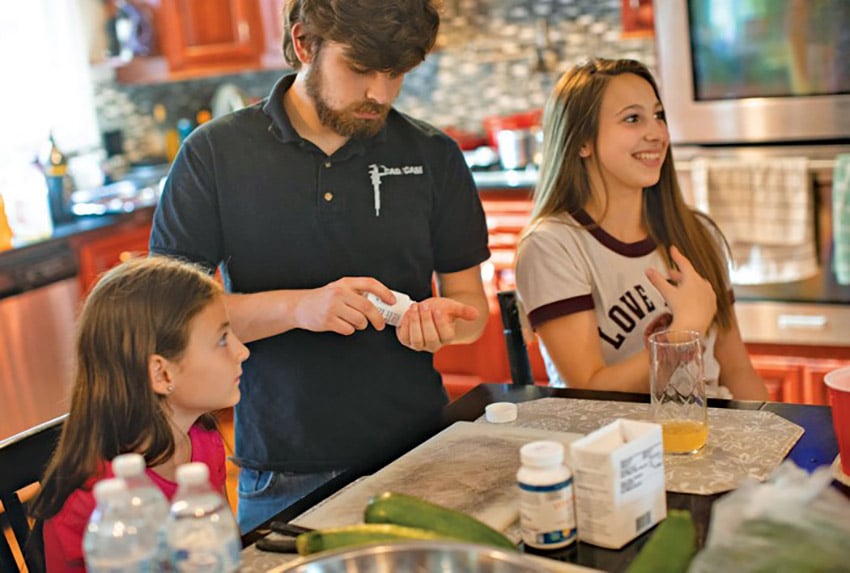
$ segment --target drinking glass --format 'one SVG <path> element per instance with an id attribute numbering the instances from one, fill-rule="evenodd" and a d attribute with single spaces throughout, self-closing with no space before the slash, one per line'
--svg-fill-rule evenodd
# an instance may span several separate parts
<path id="1" fill-rule="evenodd" d="M 703 345 L 701 335 L 695 331 L 668 330 L 652 334 L 649 338 L 651 410 L 654 421 L 662 426 L 663 452 L 671 454 L 690 454 L 699 451 L 706 443 L 708 432 L 706 391 L 703 373 Z"/>

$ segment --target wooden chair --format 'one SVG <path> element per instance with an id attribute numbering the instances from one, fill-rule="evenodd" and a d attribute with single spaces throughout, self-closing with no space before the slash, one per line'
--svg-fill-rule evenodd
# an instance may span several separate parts
<path id="1" fill-rule="evenodd" d="M 67 415 L 63 415 L 0 442 L 0 500 L 4 510 L 2 516 L 10 525 L 14 539 L 29 571 L 38 571 L 40 568 L 33 558 L 27 555 L 25 549 L 31 530 L 24 503 L 18 493 L 26 487 L 39 482 L 45 467 L 56 446 L 64 421 Z M 3 572 L 20 570 L 6 535 L 0 535 L 0 568 Z"/>
<path id="2" fill-rule="evenodd" d="M 523 334 L 516 293 L 514 290 L 498 291 L 497 296 L 503 325 L 512 382 L 515 385 L 533 385 L 534 381 L 528 351 Z"/>

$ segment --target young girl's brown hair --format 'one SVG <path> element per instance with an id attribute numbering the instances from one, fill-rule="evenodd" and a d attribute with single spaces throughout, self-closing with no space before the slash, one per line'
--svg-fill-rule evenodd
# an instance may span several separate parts
<path id="1" fill-rule="evenodd" d="M 172 259 L 155 257 L 129 261 L 107 272 L 93 288 L 84 305 L 79 322 L 76 346 L 76 370 L 69 415 L 65 422 L 57 448 L 48 465 L 38 493 L 31 506 L 31 514 L 39 519 L 48 519 L 59 512 L 69 495 L 98 473 L 104 463 L 123 453 L 134 452 L 143 454 L 149 467 L 167 461 L 174 454 L 175 444 L 165 397 L 152 389 L 148 366 L 150 356 L 154 354 L 178 361 L 188 346 L 191 320 L 222 294 L 222 287 L 198 268 Z M 206 413 L 197 421 L 206 429 L 217 428 L 214 416 Z"/>
<path id="2" fill-rule="evenodd" d="M 612 76 L 629 73 L 648 81 L 660 102 L 659 89 L 649 69 L 638 61 L 627 59 L 612 60 L 597 58 L 571 69 L 560 78 L 544 110 L 544 145 L 539 180 L 535 190 L 531 225 L 540 218 L 561 213 L 574 214 L 585 207 L 593 197 L 587 168 L 580 154 L 581 147 L 590 141 L 595 153 L 599 128 L 599 113 L 603 95 Z M 643 189 L 643 215 L 650 237 L 661 247 L 669 268 L 673 266 L 668 249 L 674 245 L 688 258 L 698 273 L 711 284 L 717 299 L 716 323 L 724 330 L 732 325 L 733 309 L 726 277 L 726 260 L 720 244 L 710 230 L 715 225 L 707 217 L 691 210 L 684 201 L 677 181 L 671 149 L 669 147 L 662 165 L 659 181 L 655 185 Z"/>

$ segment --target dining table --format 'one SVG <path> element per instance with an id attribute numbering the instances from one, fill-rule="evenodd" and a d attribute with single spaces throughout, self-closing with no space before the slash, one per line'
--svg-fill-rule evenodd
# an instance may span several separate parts
<path id="1" fill-rule="evenodd" d="M 822 466 L 832 465 L 836 459 L 838 448 L 829 406 L 757 401 L 743 401 L 711 398 L 708 402 L 709 409 L 769 412 L 800 427 L 802 431 L 785 456 L 798 466 L 810 472 Z M 560 388 L 538 385 L 519 385 L 507 383 L 482 383 L 444 407 L 441 426 L 436 429 L 435 434 L 459 422 L 481 421 L 487 405 L 497 402 L 510 402 L 518 404 L 550 398 L 649 404 L 649 394 Z M 344 472 L 282 511 L 273 518 L 243 536 L 243 562 L 241 571 L 249 573 L 272 570 L 295 557 L 289 555 L 259 550 L 255 545 L 258 540 L 271 534 L 270 523 L 289 523 L 362 477 L 374 473 L 400 457 L 398 452 L 393 452 L 392 457 Z M 579 531 L 579 541 L 563 549 L 542 553 L 545 557 L 597 570 L 614 572 L 625 571 L 652 535 L 653 527 L 619 549 L 606 549 L 581 541 Z M 695 526 L 697 549 L 705 545 L 710 523 L 713 504 L 728 492 L 705 494 L 681 493 L 667 489 L 666 495 L 667 509 L 689 510 Z M 850 487 L 836 480 L 831 485 L 850 499 Z M 529 553 L 542 554 L 529 548 L 522 549 Z M 409 444 L 412 451 L 418 444 Z"/>

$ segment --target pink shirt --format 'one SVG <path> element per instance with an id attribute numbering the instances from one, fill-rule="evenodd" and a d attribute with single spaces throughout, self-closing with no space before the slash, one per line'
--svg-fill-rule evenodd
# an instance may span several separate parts
<path id="1" fill-rule="evenodd" d="M 111 464 L 107 464 L 104 474 L 90 480 L 82 487 L 76 490 L 68 497 L 59 513 L 45 521 L 43 529 L 45 560 L 48 573 L 61 572 L 85 572 L 82 543 L 83 537 L 90 516 L 96 506 L 92 491 L 93 485 L 99 480 L 114 477 Z M 192 446 L 192 461 L 204 462 L 209 468 L 211 485 L 216 491 L 224 492 L 226 478 L 225 455 L 222 438 L 216 430 L 207 431 L 196 425 L 190 429 L 189 434 Z M 174 497 L 178 484 L 162 477 L 150 469 L 146 469 L 146 474 L 161 490 L 169 501 Z"/>

